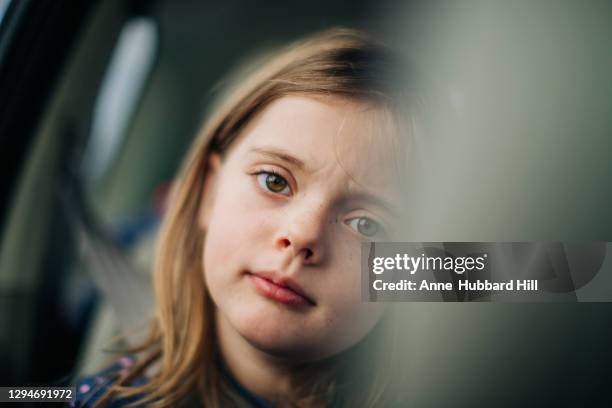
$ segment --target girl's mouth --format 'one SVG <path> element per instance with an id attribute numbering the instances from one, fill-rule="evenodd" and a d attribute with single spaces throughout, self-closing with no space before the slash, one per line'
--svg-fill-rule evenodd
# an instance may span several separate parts
<path id="1" fill-rule="evenodd" d="M 248 277 L 253 284 L 258 293 L 266 297 L 281 303 L 294 306 L 315 306 L 315 302 L 306 296 L 301 290 L 297 284 L 285 279 L 275 279 L 275 273 L 264 272 L 258 273 L 247 272 Z"/>

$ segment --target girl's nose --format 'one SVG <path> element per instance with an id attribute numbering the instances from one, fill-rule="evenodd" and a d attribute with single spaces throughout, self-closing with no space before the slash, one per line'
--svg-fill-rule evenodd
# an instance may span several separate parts
<path id="1" fill-rule="evenodd" d="M 284 251 L 292 251 L 293 257 L 301 257 L 303 264 L 316 264 L 322 262 L 324 255 L 324 241 L 326 222 L 326 212 L 322 208 L 317 211 L 305 211 L 295 215 L 291 221 L 287 224 L 285 229 L 277 236 L 276 243 L 277 248 Z"/>

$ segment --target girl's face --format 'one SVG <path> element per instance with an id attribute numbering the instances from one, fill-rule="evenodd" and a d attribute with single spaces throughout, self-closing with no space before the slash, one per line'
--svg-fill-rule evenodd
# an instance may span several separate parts
<path id="1" fill-rule="evenodd" d="M 392 208 L 399 202 L 398 177 L 392 170 L 388 139 L 377 134 L 376 111 L 364 105 L 333 98 L 324 100 L 290 95 L 275 101 L 251 122 L 226 154 L 222 163 L 212 158 L 200 215 L 200 224 L 206 231 L 203 258 L 206 284 L 217 308 L 220 324 L 261 351 L 293 361 L 312 361 L 326 357 L 346 349 L 364 337 L 381 318 L 383 304 L 361 302 L 360 269 L 360 245 L 364 240 L 387 240 L 397 212 Z"/>

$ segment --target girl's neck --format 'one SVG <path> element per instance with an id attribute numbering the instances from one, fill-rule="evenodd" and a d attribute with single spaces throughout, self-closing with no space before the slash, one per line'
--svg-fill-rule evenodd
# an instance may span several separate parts
<path id="1" fill-rule="evenodd" d="M 225 364 L 229 371 L 241 385 L 258 396 L 274 404 L 286 399 L 289 395 L 291 390 L 291 377 L 296 367 L 254 347 L 237 332 L 217 309 L 216 314 L 216 329 L 220 351 Z"/>

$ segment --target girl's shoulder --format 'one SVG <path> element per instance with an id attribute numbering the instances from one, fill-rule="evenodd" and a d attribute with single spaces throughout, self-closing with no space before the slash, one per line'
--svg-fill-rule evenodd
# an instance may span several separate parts
<path id="1" fill-rule="evenodd" d="M 116 381 L 127 373 L 130 368 L 135 362 L 134 356 L 126 355 L 119 358 L 106 368 L 95 374 L 83 377 L 78 380 L 76 386 L 76 396 L 74 401 L 70 403 L 69 407 L 93 407 Z M 139 397 L 132 397 L 130 398 L 113 398 L 103 406 L 112 408 L 123 407 L 136 401 Z M 147 379 L 143 376 L 130 381 L 129 385 L 135 386 L 145 384 Z"/>

